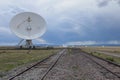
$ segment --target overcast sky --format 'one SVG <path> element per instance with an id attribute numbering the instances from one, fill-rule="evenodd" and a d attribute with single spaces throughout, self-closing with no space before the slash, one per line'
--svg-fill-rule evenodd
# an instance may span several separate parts
<path id="1" fill-rule="evenodd" d="M 21 40 L 11 32 L 9 27 L 9 23 L 12 17 L 19 13 L 24 12 L 34 12 L 40 15 L 46 20 L 47 24 L 47 30 L 45 34 L 34 42 L 37 43 L 41 43 L 60 44 L 82 44 L 80 45 L 89 44 L 104 44 L 102 43 L 111 44 L 120 44 L 120 0 L 0 0 L 0 45 L 7 45 L 16 44 Z"/>

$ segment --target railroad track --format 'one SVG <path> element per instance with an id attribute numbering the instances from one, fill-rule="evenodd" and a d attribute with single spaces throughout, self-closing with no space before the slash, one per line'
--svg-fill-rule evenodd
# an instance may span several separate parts
<path id="1" fill-rule="evenodd" d="M 99 57 L 93 55 L 86 52 L 82 51 L 82 55 L 83 55 L 94 62 L 95 63 L 100 66 L 107 71 L 117 77 L 120 78 L 120 65 L 112 62 Z"/>
<path id="2" fill-rule="evenodd" d="M 15 75 L 8 79 L 9 80 L 16 80 L 16 78 L 22 75 L 24 75 L 24 73 L 25 73 L 32 69 L 37 68 L 39 67 L 44 68 L 46 69 L 44 73 L 42 75 L 39 80 L 44 80 L 44 79 L 46 76 L 52 69 L 56 64 L 62 55 L 66 50 L 64 49 L 55 55 L 51 55 L 48 57 L 44 59 L 39 62 L 37 62 L 37 63 L 33 65 L 21 72 Z M 48 60 L 49 62 L 51 58 L 52 60 L 52 56 L 54 58 L 52 61 L 51 59 L 51 63 L 47 63 Z M 17 80 L 18 80 L 18 79 L 17 78 Z M 32 80 L 33 80 L 33 79 L 32 78 Z"/>

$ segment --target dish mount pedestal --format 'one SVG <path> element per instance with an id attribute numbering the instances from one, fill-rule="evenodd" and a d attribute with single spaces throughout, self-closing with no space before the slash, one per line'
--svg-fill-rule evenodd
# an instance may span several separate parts
<path id="1" fill-rule="evenodd" d="M 34 47 L 33 46 L 32 40 L 26 40 L 25 45 L 25 47 L 30 48 Z"/>

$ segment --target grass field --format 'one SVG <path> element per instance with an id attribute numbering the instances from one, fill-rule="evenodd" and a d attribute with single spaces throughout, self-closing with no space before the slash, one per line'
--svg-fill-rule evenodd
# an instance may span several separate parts
<path id="1" fill-rule="evenodd" d="M 98 52 L 97 51 L 109 52 L 113 54 L 120 54 L 120 47 L 81 47 L 82 50 L 96 56 L 103 58 L 116 63 L 119 64 L 120 64 L 120 57 L 117 57 L 105 54 Z"/>
<path id="2" fill-rule="evenodd" d="M 114 47 L 116 46 L 112 47 L 82 47 L 80 48 L 84 49 L 88 51 L 93 51 L 91 52 L 95 51 L 99 51 L 110 52 L 116 54 L 120 54 L 120 47 Z"/>
<path id="3" fill-rule="evenodd" d="M 31 50 L 28 54 L 28 50 L 0 50 L 0 72 L 6 72 L 18 66 L 28 63 L 37 61 L 47 57 L 48 56 L 52 54 L 54 54 L 58 52 L 60 50 L 54 50 L 56 49 L 52 50 Z"/>
<path id="4" fill-rule="evenodd" d="M 99 53 L 97 52 L 92 52 L 91 54 L 105 59 L 116 63 L 119 64 L 120 64 L 120 58 L 108 55 Z"/>

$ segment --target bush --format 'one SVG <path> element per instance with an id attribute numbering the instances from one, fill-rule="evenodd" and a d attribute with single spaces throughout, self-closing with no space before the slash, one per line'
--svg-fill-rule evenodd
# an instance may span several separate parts
<path id="1" fill-rule="evenodd" d="M 102 54 L 98 53 L 99 56 Z"/>
<path id="2" fill-rule="evenodd" d="M 89 53 L 93 55 L 93 52 L 91 52 Z"/>
<path id="3" fill-rule="evenodd" d="M 113 62 L 114 60 L 114 58 L 110 57 L 108 57 L 105 59 L 109 60 Z"/>

